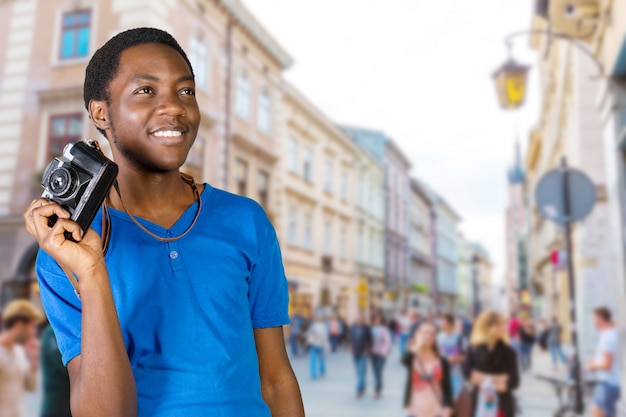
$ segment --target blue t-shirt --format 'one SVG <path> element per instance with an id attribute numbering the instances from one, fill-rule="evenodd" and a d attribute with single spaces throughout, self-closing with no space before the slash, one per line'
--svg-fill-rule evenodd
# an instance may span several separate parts
<path id="1" fill-rule="evenodd" d="M 125 213 L 110 208 L 112 228 L 110 246 L 105 258 L 124 340 L 136 382 L 139 414 L 146 417 L 270 416 L 269 409 L 262 399 L 258 361 L 253 329 L 287 325 L 288 289 L 276 234 L 263 209 L 252 200 L 216 189 L 207 184 L 201 196 L 203 205 L 201 214 L 192 230 L 182 238 L 172 242 L 160 242 L 137 227 Z M 81 353 L 81 304 L 68 279 L 50 256 L 40 250 L 36 264 L 42 301 L 56 336 L 65 364 Z M 178 236 L 187 229 L 196 213 L 198 203 L 194 203 L 169 230 L 142 219 L 138 219 L 148 230 L 162 237 Z M 98 233 L 101 228 L 101 212 L 91 224 Z"/>

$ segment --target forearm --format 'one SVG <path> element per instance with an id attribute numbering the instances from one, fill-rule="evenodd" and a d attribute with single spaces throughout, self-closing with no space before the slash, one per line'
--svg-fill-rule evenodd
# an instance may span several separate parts
<path id="1" fill-rule="evenodd" d="M 76 417 L 132 417 L 137 415 L 136 390 L 132 371 L 125 347 L 109 283 L 108 275 L 105 266 L 101 266 L 87 279 L 81 280 L 82 318 L 82 329 L 81 352 L 79 367 L 72 378 L 71 397 L 72 414 Z"/>
<path id="2" fill-rule="evenodd" d="M 262 393 L 264 401 L 266 402 L 270 409 L 272 417 L 304 417 L 304 409 L 298 384 L 294 374 L 291 370 L 290 372 L 285 372 L 284 376 L 274 381 L 269 381 L 262 384 Z"/>

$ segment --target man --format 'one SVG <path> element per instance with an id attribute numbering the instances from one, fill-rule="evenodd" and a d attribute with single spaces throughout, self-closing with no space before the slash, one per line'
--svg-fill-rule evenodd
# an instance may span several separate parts
<path id="1" fill-rule="evenodd" d="M 38 356 L 39 344 L 36 337 L 36 327 L 42 316 L 40 312 L 33 304 L 26 300 L 16 300 L 9 303 L 3 311 L 2 316 L 3 329 L 0 333 L 0 417 L 24 417 L 23 400 L 25 391 L 33 391 L 37 388 Z"/>
<path id="2" fill-rule="evenodd" d="M 603 307 L 594 309 L 593 314 L 594 324 L 599 334 L 595 356 L 587 365 L 588 371 L 595 372 L 595 377 L 599 382 L 594 389 L 592 412 L 592 417 L 612 417 L 616 416 L 616 405 L 620 398 L 621 394 L 621 376 L 619 354 L 619 335 L 615 326 L 612 321 L 612 315 L 610 309 Z"/>
<path id="3" fill-rule="evenodd" d="M 43 199 L 35 200 L 24 214 L 27 230 L 36 237 L 41 247 L 36 266 L 43 301 L 70 376 L 72 416 L 76 417 L 255 416 L 304 416 L 298 385 L 286 354 L 282 326 L 289 323 L 287 286 L 276 234 L 263 209 L 254 201 L 182 178 L 179 172 L 197 135 L 200 120 L 193 70 L 185 53 L 172 36 L 158 29 L 138 28 L 117 34 L 94 54 L 85 72 L 84 100 L 90 119 L 111 145 L 114 159 L 119 166 L 118 188 L 109 194 L 110 242 L 105 258 L 100 237 L 102 218 L 101 211 L 85 234 L 59 205 Z M 78 298 L 59 264 L 78 276 Z M 47 219 L 55 213 L 59 218 L 51 228 Z M 64 238 L 67 231 L 78 243 Z"/>
<path id="4" fill-rule="evenodd" d="M 328 323 L 331 352 L 335 353 L 338 347 L 342 332 L 343 334 L 342 324 L 336 314 L 333 314 L 330 319 Z"/>
<path id="5" fill-rule="evenodd" d="M 329 349 L 329 334 L 328 327 L 320 313 L 316 313 L 312 322 L 307 332 L 307 343 L 309 348 L 310 360 L 310 375 L 312 380 L 317 379 L 318 375 L 323 378 L 326 372 L 325 359 L 325 354 Z"/>
<path id="6" fill-rule="evenodd" d="M 461 334 L 455 331 L 455 319 L 453 315 L 449 314 L 444 314 L 441 319 L 441 330 L 437 336 L 437 345 L 442 356 L 447 359 L 450 366 L 450 374 L 453 397 L 456 398 L 460 393 L 464 380 L 461 367 L 464 360 L 464 353 L 465 347 L 464 340 Z"/>
<path id="7" fill-rule="evenodd" d="M 363 312 L 359 312 L 356 322 L 352 326 L 350 330 L 350 336 L 351 350 L 354 360 L 357 377 L 356 395 L 359 399 L 364 395 L 366 387 L 366 374 L 367 360 L 372 344 L 372 336 L 370 327 L 367 323 Z"/>
<path id="8" fill-rule="evenodd" d="M 63 364 L 61 354 L 53 330 L 48 323 L 41 335 L 41 363 L 43 394 L 43 399 L 40 413 L 41 417 L 71 417 L 70 404 L 70 383 L 67 369 Z"/>
<path id="9" fill-rule="evenodd" d="M 558 321 L 557 317 L 553 317 L 551 323 L 546 330 L 546 343 L 548 348 L 551 355 L 553 366 L 554 371 L 558 371 L 559 363 L 566 364 L 567 360 L 562 348 L 562 326 Z"/>

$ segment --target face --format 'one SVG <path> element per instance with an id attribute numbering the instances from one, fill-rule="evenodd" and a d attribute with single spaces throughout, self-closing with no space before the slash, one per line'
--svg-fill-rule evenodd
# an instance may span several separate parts
<path id="1" fill-rule="evenodd" d="M 15 325 L 17 334 L 16 341 L 18 344 L 23 344 L 27 341 L 36 336 L 36 323 L 32 322 L 28 323 L 21 322 Z"/>
<path id="2" fill-rule="evenodd" d="M 434 326 L 427 323 L 423 323 L 416 332 L 415 337 L 415 341 L 418 347 L 430 347 L 434 346 L 435 341 L 436 337 L 436 330 Z"/>
<path id="3" fill-rule="evenodd" d="M 593 317 L 594 327 L 597 329 L 599 329 L 603 327 L 604 321 L 601 317 L 596 314 L 594 314 Z"/>
<path id="4" fill-rule="evenodd" d="M 166 172 L 176 170 L 183 164 L 196 137 L 200 120 L 200 114 L 195 95 L 195 85 L 187 64 L 177 51 L 168 46 L 160 44 L 142 44 L 130 48 L 121 53 L 118 73 L 109 85 L 109 103 L 93 102 L 90 108 L 92 119 L 106 131 L 116 162 L 132 166 L 142 172 Z"/>

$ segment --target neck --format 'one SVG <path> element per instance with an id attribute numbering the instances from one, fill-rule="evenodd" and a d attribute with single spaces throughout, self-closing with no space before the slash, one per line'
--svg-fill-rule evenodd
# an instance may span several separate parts
<path id="1" fill-rule="evenodd" d="M 424 346 L 422 346 L 418 348 L 417 353 L 421 356 L 425 356 L 431 354 L 433 354 L 433 351 L 432 347 Z"/>
<path id="2" fill-rule="evenodd" d="M 141 172 L 129 165 L 120 165 L 120 172 L 117 179 L 121 196 L 113 189 L 109 195 L 109 201 L 112 207 L 119 210 L 126 210 L 131 214 L 152 221 L 165 227 L 170 227 L 179 217 L 196 199 L 192 189 L 181 177 L 179 171 L 171 171 L 163 173 Z"/>

